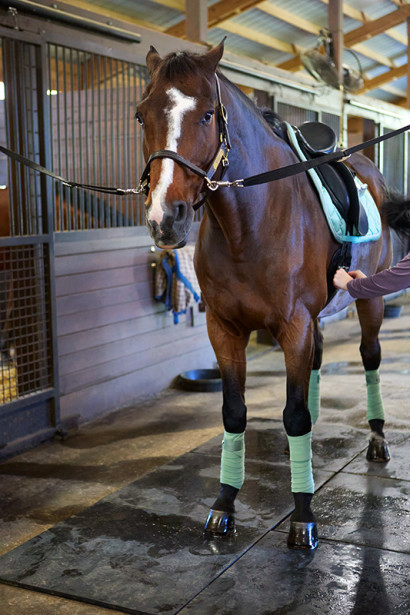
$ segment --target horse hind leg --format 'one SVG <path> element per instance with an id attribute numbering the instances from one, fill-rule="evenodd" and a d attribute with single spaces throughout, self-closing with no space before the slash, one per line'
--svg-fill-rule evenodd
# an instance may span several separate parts
<path id="1" fill-rule="evenodd" d="M 316 319 L 314 323 L 314 347 L 313 364 L 309 382 L 308 407 L 313 425 L 315 424 L 319 416 L 320 410 L 320 385 L 321 373 L 320 371 L 322 362 L 323 350 L 323 335 L 320 329 L 318 320 Z"/>
<path id="2" fill-rule="evenodd" d="M 367 418 L 371 431 L 370 439 L 366 457 L 368 461 L 383 463 L 390 461 L 390 454 L 384 433 L 385 414 L 380 385 L 379 368 L 381 360 L 381 350 L 378 335 L 383 320 L 384 306 L 382 297 L 376 297 L 371 299 L 358 299 L 356 303 L 362 334 L 360 351 L 365 372 L 367 391 Z"/>

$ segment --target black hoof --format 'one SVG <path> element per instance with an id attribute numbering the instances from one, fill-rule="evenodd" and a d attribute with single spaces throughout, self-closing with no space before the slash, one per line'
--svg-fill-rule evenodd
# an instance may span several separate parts
<path id="1" fill-rule="evenodd" d="M 291 521 L 291 524 L 287 543 L 289 548 L 296 549 L 307 549 L 312 550 L 317 548 L 318 544 L 317 526 L 315 522 L 305 522 Z"/>
<path id="2" fill-rule="evenodd" d="M 381 435 L 376 434 L 371 436 L 369 443 L 368 449 L 366 455 L 366 459 L 369 461 L 379 463 L 387 463 L 390 459 L 390 454 L 388 445 L 385 439 Z"/>
<path id="3" fill-rule="evenodd" d="M 234 513 L 230 512 L 220 511 L 211 509 L 210 511 L 204 527 L 204 536 L 231 536 L 235 531 L 235 518 Z"/>

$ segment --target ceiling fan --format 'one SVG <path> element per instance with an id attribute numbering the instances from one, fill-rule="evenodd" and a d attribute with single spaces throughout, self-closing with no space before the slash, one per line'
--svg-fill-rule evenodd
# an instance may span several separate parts
<path id="1" fill-rule="evenodd" d="M 333 45 L 332 35 L 328 31 L 321 30 L 316 47 L 301 54 L 301 60 L 305 69 L 319 82 L 332 88 L 339 89 L 340 85 L 338 79 L 338 74 L 334 60 Z M 358 70 L 343 64 L 343 89 L 348 92 L 356 92 L 363 87 L 363 71 L 358 57 L 352 50 L 347 49 L 356 59 L 358 66 Z"/>

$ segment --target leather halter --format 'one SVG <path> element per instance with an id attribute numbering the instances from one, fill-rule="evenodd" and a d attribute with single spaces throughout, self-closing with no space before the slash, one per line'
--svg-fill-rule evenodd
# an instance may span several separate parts
<path id="1" fill-rule="evenodd" d="M 211 180 L 221 163 L 223 167 L 222 176 L 229 165 L 228 154 L 231 148 L 231 145 L 228 130 L 228 120 L 226 108 L 222 103 L 219 78 L 215 72 L 217 99 L 217 118 L 219 126 L 219 140 L 220 144 L 217 152 L 207 172 L 205 171 L 176 152 L 171 150 L 159 150 L 150 155 L 139 181 L 138 191 L 148 194 L 150 186 L 150 167 L 153 160 L 157 159 L 168 158 L 187 168 L 197 175 L 203 178 L 206 184 L 204 188 L 210 188 Z M 193 205 L 193 209 L 196 210 L 201 206 L 208 196 L 206 192 L 205 194 L 198 202 Z"/>

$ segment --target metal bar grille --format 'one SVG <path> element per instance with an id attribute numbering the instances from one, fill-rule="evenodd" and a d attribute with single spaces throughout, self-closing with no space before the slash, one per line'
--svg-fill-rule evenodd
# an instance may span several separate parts
<path id="1" fill-rule="evenodd" d="M 306 121 L 316 121 L 319 114 L 315 111 L 280 102 L 278 102 L 278 107 L 277 107 L 279 116 L 285 121 L 297 126 L 301 124 Z"/>
<path id="2" fill-rule="evenodd" d="M 5 164 L 7 171 L 4 177 L 6 187 L 0 191 L 0 405 L 21 401 L 20 411 L 33 407 L 33 395 L 54 389 L 53 346 L 51 331 L 50 272 L 50 238 L 47 232 L 47 212 L 44 179 L 30 169 L 18 163 L 7 160 Z M 44 126 L 42 100 L 43 95 L 41 78 L 42 55 L 40 46 L 13 39 L 2 38 L 0 60 L 5 86 L 5 96 L 0 107 L 0 126 L 5 128 L 0 131 L 2 143 L 40 164 L 44 164 Z M 17 418 L 18 413 L 10 413 L 10 420 L 14 425 L 13 436 L 5 426 L 2 437 L 8 438 L 25 436 L 33 429 L 50 426 L 50 417 L 45 417 L 42 424 L 40 418 L 32 423 Z"/>
<path id="3" fill-rule="evenodd" d="M 46 281 L 48 277 L 48 246 L 44 244 L 31 244 L 23 246 L 0 247 L 0 338 L 1 342 L 0 403 L 5 403 L 29 394 L 52 387 L 51 342 L 49 331 L 49 300 L 45 295 L 47 286 Z"/>
<path id="4" fill-rule="evenodd" d="M 403 193 L 405 184 L 404 179 L 404 146 L 405 142 L 404 135 L 400 135 L 392 139 L 384 141 L 383 154 L 383 174 L 387 182 L 387 186 L 394 188 L 401 193 Z M 384 127 L 383 130 L 383 134 L 389 133 L 391 129 Z"/>
<path id="5" fill-rule="evenodd" d="M 2 53 L 8 58 L 13 60 L 4 63 L 5 102 L 4 113 L 1 121 L 5 123 L 5 144 L 9 147 L 40 164 L 39 137 L 39 109 L 38 104 L 39 96 L 36 71 L 38 70 L 39 50 L 33 45 L 24 44 L 16 40 L 3 39 L 2 44 Z M 41 186 L 41 181 L 38 174 L 31 169 L 17 163 L 7 163 L 8 172 L 7 183 L 9 190 L 8 198 L 10 203 L 9 216 L 9 233 L 4 233 L 13 236 L 34 235 L 43 233 Z"/>
<path id="6" fill-rule="evenodd" d="M 330 113 L 326 112 L 322 112 L 322 117 L 321 121 L 330 126 L 334 131 L 337 136 L 338 141 L 339 140 L 340 126 L 340 117 L 337 115 Z"/>
<path id="7" fill-rule="evenodd" d="M 145 67 L 115 59 L 53 44 L 48 44 L 49 85 L 50 101 L 49 105 L 52 140 L 52 160 L 53 170 L 71 180 L 99 185 L 108 185 L 127 188 L 136 186 L 143 168 L 142 139 L 134 117 L 136 104 L 146 86 L 147 78 Z M 144 224 L 143 199 L 132 195 L 124 197 L 94 193 L 55 185 L 55 231 L 66 231 L 140 225 Z"/>

